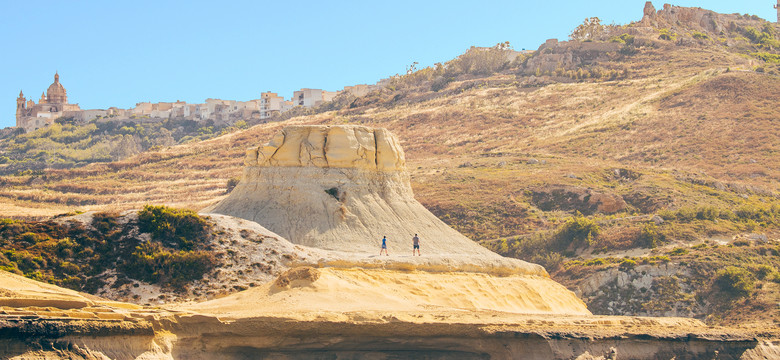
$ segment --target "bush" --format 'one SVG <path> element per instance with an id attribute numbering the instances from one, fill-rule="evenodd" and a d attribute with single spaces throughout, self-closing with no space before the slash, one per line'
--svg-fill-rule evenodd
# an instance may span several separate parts
<path id="1" fill-rule="evenodd" d="M 226 186 L 226 193 L 228 193 L 232 192 L 235 187 L 237 186 L 240 181 L 240 178 L 235 177 L 228 180 Z"/>
<path id="2" fill-rule="evenodd" d="M 780 63 L 780 55 L 766 52 L 754 52 L 756 53 L 751 53 L 751 55 L 765 62 L 770 63 Z"/>
<path id="3" fill-rule="evenodd" d="M 172 251 L 163 247 L 158 243 L 144 243 L 137 247 L 123 267 L 128 275 L 147 282 L 164 286 L 181 286 L 191 281 L 201 279 L 203 275 L 212 269 L 215 264 L 215 259 L 211 254 L 203 251 Z"/>
<path id="4" fill-rule="evenodd" d="M 666 241 L 666 237 L 660 230 L 655 223 L 646 223 L 642 228 L 639 233 L 634 245 L 646 248 L 654 248 L 658 246 Z"/>
<path id="5" fill-rule="evenodd" d="M 570 218 L 559 228 L 557 232 L 554 246 L 554 250 L 564 251 L 571 246 L 577 248 L 592 244 L 594 239 L 600 234 L 600 228 L 597 223 L 593 220 L 577 214 L 577 216 Z"/>
<path id="6" fill-rule="evenodd" d="M 676 214 L 676 218 L 681 221 L 685 222 L 689 222 L 696 218 L 697 214 L 697 211 L 691 208 L 684 207 L 679 209 L 678 210 Z"/>
<path id="7" fill-rule="evenodd" d="M 94 213 L 92 220 L 92 226 L 98 231 L 102 233 L 107 234 L 113 230 L 117 227 L 118 223 L 117 219 L 119 215 L 115 213 L 110 213 L 103 212 L 99 213 Z"/>
<path id="8" fill-rule="evenodd" d="M 713 207 L 699 207 L 696 211 L 696 218 L 700 220 L 714 220 L 718 218 L 719 216 L 719 210 Z"/>
<path id="9" fill-rule="evenodd" d="M 757 267 L 754 272 L 755 272 L 756 277 L 760 280 L 770 279 L 774 277 L 777 272 L 775 268 L 771 266 L 762 264 Z"/>
<path id="10" fill-rule="evenodd" d="M 677 34 L 673 32 L 666 28 L 664 28 L 659 30 L 660 33 L 659 38 L 660 39 L 669 41 L 673 41 L 677 39 Z"/>
<path id="11" fill-rule="evenodd" d="M 680 256 L 684 255 L 688 253 L 688 250 L 683 248 L 676 248 L 669 252 L 669 255 L 674 256 Z"/>
<path id="12" fill-rule="evenodd" d="M 532 258 L 531 262 L 541 265 L 547 270 L 551 272 L 560 269 L 564 261 L 564 257 L 560 254 L 555 252 L 551 252 L 543 255 L 537 255 Z"/>
<path id="13" fill-rule="evenodd" d="M 624 259 L 620 262 L 619 269 L 621 271 L 626 272 L 635 268 L 637 264 L 635 260 L 629 259 Z"/>
<path id="14" fill-rule="evenodd" d="M 713 284 L 722 292 L 728 295 L 736 297 L 742 297 L 750 294 L 754 287 L 754 282 L 753 275 L 745 269 L 733 266 L 729 266 L 718 271 Z"/>
<path id="15" fill-rule="evenodd" d="M 192 250 L 196 241 L 201 239 L 208 235 L 211 225 L 192 210 L 171 208 L 164 206 L 158 206 L 146 205 L 138 214 L 139 228 L 141 232 L 151 233 L 153 239 L 161 242 L 166 245 L 179 249 L 186 250 Z"/>

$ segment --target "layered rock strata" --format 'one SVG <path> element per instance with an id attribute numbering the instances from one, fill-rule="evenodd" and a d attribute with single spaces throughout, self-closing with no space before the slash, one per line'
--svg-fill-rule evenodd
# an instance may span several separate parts
<path id="1" fill-rule="evenodd" d="M 284 129 L 266 144 L 248 150 L 242 180 L 228 197 L 207 211 L 234 216 L 254 221 L 294 243 L 330 250 L 375 254 L 379 252 L 381 238 L 387 235 L 389 254 L 412 254 L 412 240 L 415 233 L 421 238 L 423 254 L 481 257 L 494 255 L 443 223 L 414 199 L 406 166 L 404 153 L 397 138 L 387 130 L 356 126 L 292 126 Z"/>

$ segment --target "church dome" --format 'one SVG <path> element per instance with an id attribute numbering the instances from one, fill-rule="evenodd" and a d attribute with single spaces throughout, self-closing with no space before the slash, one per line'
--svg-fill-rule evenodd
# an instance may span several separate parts
<path id="1" fill-rule="evenodd" d="M 66 90 L 63 85 L 59 81 L 59 77 L 58 73 L 55 73 L 54 82 L 49 87 L 46 92 L 47 96 L 47 103 L 63 104 L 67 104 L 67 95 Z"/>

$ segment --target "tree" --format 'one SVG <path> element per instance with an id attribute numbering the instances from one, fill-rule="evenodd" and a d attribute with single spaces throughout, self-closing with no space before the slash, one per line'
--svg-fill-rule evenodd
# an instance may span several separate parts
<path id="1" fill-rule="evenodd" d="M 570 40 L 583 41 L 590 41 L 594 40 L 605 31 L 606 26 L 601 24 L 601 20 L 597 17 L 593 17 L 589 18 L 586 18 L 583 23 L 578 26 L 569 36 Z"/>

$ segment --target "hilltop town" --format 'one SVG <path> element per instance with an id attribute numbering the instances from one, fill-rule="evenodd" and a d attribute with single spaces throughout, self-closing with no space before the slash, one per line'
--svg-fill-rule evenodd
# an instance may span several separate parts
<path id="1" fill-rule="evenodd" d="M 270 91 L 262 93 L 260 98 L 247 101 L 225 100 L 208 98 L 204 103 L 190 104 L 183 101 L 167 102 L 140 102 L 132 109 L 120 109 L 116 107 L 105 109 L 81 109 L 78 104 L 68 102 L 67 91 L 59 79 L 59 74 L 55 73 L 53 82 L 41 96 L 37 104 L 32 98 L 27 99 L 22 90 L 17 98 L 16 127 L 21 128 L 27 133 L 51 125 L 57 118 L 71 118 L 75 124 L 84 124 L 94 120 L 106 122 L 125 120 L 139 123 L 171 118 L 199 121 L 212 120 L 215 125 L 230 125 L 240 120 L 250 120 L 261 121 L 266 120 L 297 107 L 310 108 L 332 100 L 342 93 L 357 97 L 365 95 L 374 90 L 381 88 L 383 80 L 373 85 L 360 84 L 346 87 L 339 91 L 327 91 L 320 89 L 303 88 L 294 92 L 290 100 Z"/>

